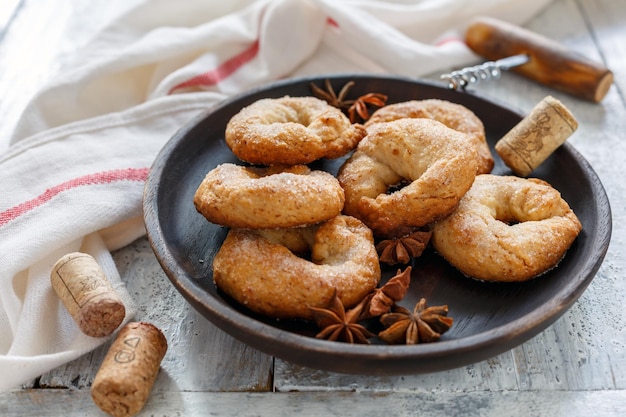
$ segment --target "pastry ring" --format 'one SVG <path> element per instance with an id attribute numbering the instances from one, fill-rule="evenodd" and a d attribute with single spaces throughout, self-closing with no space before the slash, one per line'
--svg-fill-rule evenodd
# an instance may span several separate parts
<path id="1" fill-rule="evenodd" d="M 417 119 L 405 118 L 389 122 L 372 124 L 368 129 L 368 136 L 358 145 L 357 149 L 339 170 L 338 179 L 345 192 L 344 213 L 358 218 L 374 230 L 375 235 L 382 237 L 392 237 L 401 229 L 408 227 L 421 227 L 444 217 L 453 211 L 461 198 L 470 187 L 476 175 L 477 163 L 476 151 L 468 136 L 432 119 Z M 390 192 L 393 188 L 400 185 L 400 189 Z"/>
<path id="2" fill-rule="evenodd" d="M 262 168 L 242 166 L 234 164 L 226 163 L 218 166 L 207 174 L 194 195 L 194 203 L 197 210 L 211 222 L 229 227 L 261 229 L 262 228 L 282 228 L 312 224 L 328 220 L 340 214 L 344 203 L 344 192 L 336 178 L 332 175 L 324 171 L 311 170 L 305 165 L 286 167 L 277 166 Z"/>
<path id="3" fill-rule="evenodd" d="M 237 157 L 244 161 L 254 164 L 268 165 L 279 164 L 287 165 L 306 164 L 322 158 L 337 158 L 351 151 L 366 134 L 364 127 L 358 124 L 352 124 L 342 111 L 315 97 L 286 97 L 274 99 L 261 99 L 242 109 L 228 121 L 225 133 L 226 143 Z"/>
<path id="4" fill-rule="evenodd" d="M 276 318 L 311 318 L 309 307 L 326 307 L 335 292 L 347 308 L 355 305 L 377 286 L 381 276 L 380 266 L 371 230 L 358 220 L 349 216 L 340 215 L 320 225 L 288 229 L 258 230 L 231 229 L 213 261 L 213 277 L 217 287 L 246 307 L 257 313 Z M 311 261 L 300 255 L 303 250 L 310 251 Z"/>
<path id="5" fill-rule="evenodd" d="M 449 216 L 433 225 L 432 243 L 437 251 L 463 274 L 480 280 L 491 281 L 524 281 L 537 276 L 556 266 L 577 237 L 582 228 L 580 221 L 557 190 L 543 180 L 486 174 L 477 176 L 472 187 L 461 200 L 457 209 Z"/>
<path id="6" fill-rule="evenodd" d="M 481 120 L 470 110 L 462 105 L 444 100 L 436 99 L 426 99 L 424 100 L 415 100 L 391 104 L 377 110 L 365 124 L 366 129 L 373 124 L 391 121 L 403 118 L 427 118 L 439 121 L 448 127 L 469 135 L 477 150 L 479 160 L 477 174 L 490 173 L 494 165 L 494 160 L 487 143 L 484 126 Z"/>

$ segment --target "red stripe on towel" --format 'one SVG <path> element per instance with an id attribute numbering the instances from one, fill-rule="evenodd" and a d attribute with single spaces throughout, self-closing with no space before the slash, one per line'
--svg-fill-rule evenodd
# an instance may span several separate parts
<path id="1" fill-rule="evenodd" d="M 46 203 L 56 196 L 66 191 L 79 187 L 90 185 L 108 184 L 120 181 L 135 181 L 144 182 L 148 176 L 149 168 L 128 168 L 124 169 L 106 171 L 87 175 L 72 179 L 48 189 L 37 197 L 31 199 L 0 213 L 0 227 L 34 209 Z"/>
<path id="2" fill-rule="evenodd" d="M 441 39 L 435 43 L 435 46 L 441 46 L 450 43 L 464 43 L 464 40 L 458 37 L 453 36 L 449 36 Z"/>
<path id="3" fill-rule="evenodd" d="M 258 40 L 245 50 L 224 62 L 221 65 L 214 69 L 198 75 L 186 81 L 175 86 L 170 90 L 170 94 L 178 89 L 201 86 L 213 86 L 229 76 L 251 60 L 258 54 L 259 48 L 259 42 Z"/>

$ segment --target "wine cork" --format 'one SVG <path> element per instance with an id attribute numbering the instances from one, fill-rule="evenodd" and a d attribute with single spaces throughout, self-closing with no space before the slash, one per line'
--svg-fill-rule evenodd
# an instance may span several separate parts
<path id="1" fill-rule="evenodd" d="M 548 95 L 522 120 L 502 138 L 496 144 L 495 149 L 504 162 L 512 171 L 521 176 L 527 176 L 545 160 L 574 133 L 578 126 L 577 121 L 568 109 L 558 100 Z"/>
<path id="2" fill-rule="evenodd" d="M 144 407 L 159 371 L 161 362 L 167 350 L 167 340 L 160 330 L 152 324 L 143 322 L 131 322 L 122 328 L 107 353 L 96 375 L 91 388 L 91 393 L 94 403 L 103 411 L 115 417 L 123 417 L 135 415 Z"/>
<path id="3" fill-rule="evenodd" d="M 85 253 L 75 252 L 64 256 L 54 265 L 50 276 L 52 287 L 65 306 L 80 329 L 84 334 L 94 337 L 103 337 L 111 334 L 122 322 L 125 316 L 125 308 L 123 302 L 106 277 L 102 269 L 93 257 Z"/>

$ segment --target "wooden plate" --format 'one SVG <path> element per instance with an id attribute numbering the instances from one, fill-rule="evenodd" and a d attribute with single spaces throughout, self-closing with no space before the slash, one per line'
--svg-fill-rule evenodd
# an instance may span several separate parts
<path id="1" fill-rule="evenodd" d="M 499 284 L 478 282 L 464 277 L 431 250 L 413 262 L 413 281 L 408 294 L 400 304 L 412 308 L 419 298 L 426 297 L 429 305 L 447 304 L 455 325 L 439 342 L 409 346 L 355 345 L 314 339 L 315 328 L 305 322 L 272 320 L 255 315 L 231 300 L 217 289 L 212 280 L 212 260 L 228 230 L 207 222 L 194 208 L 193 195 L 206 173 L 220 163 L 238 162 L 224 142 L 224 129 L 229 119 L 244 106 L 260 98 L 311 95 L 310 82 L 322 86 L 325 79 L 329 77 L 337 90 L 351 79 L 356 83 L 349 96 L 353 98 L 369 92 L 387 93 L 390 103 L 414 99 L 439 98 L 462 104 L 474 111 L 484 122 L 489 142 L 491 146 L 523 118 L 519 113 L 474 95 L 452 91 L 433 84 L 401 78 L 353 75 L 287 80 L 232 98 L 181 129 L 166 145 L 157 157 L 147 181 L 144 202 L 144 216 L 149 240 L 161 265 L 176 288 L 207 319 L 239 340 L 268 354 L 309 367 L 345 373 L 393 375 L 439 371 L 474 363 L 509 350 L 539 333 L 561 316 L 583 292 L 593 279 L 607 251 L 611 232 L 610 206 L 601 182 L 586 160 L 570 144 L 563 145 L 532 174 L 551 183 L 571 205 L 583 224 L 583 230 L 558 267 L 538 278 L 525 283 Z M 316 162 L 314 167 L 335 173 L 343 160 Z M 494 174 L 511 174 L 494 152 L 497 159 Z M 384 280 L 393 275 L 398 267 L 384 268 Z"/>

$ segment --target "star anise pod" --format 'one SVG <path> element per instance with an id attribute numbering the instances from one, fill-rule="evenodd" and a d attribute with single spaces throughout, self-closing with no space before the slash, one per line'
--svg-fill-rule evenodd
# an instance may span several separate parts
<path id="1" fill-rule="evenodd" d="M 343 304 L 335 292 L 327 308 L 308 307 L 310 310 L 317 325 L 322 329 L 315 337 L 332 341 L 341 341 L 351 343 L 369 344 L 369 338 L 375 337 L 376 335 L 367 330 L 364 326 L 358 323 L 362 311 L 366 301 L 364 300 L 350 310 L 346 311 Z"/>
<path id="2" fill-rule="evenodd" d="M 369 93 L 359 97 L 352 103 L 348 109 L 348 115 L 351 122 L 354 123 L 358 122 L 357 115 L 363 122 L 367 121 L 370 117 L 368 106 L 382 107 L 386 105 L 387 97 L 386 95 L 379 93 Z"/>
<path id="3" fill-rule="evenodd" d="M 344 100 L 351 87 L 355 84 L 353 80 L 347 83 L 340 89 L 339 94 L 336 94 L 329 79 L 325 79 L 325 90 L 312 83 L 309 85 L 315 97 L 325 100 L 330 105 L 346 111 L 354 101 L 351 100 Z"/>
<path id="4" fill-rule="evenodd" d="M 380 316 L 390 311 L 392 306 L 403 299 L 407 292 L 410 284 L 412 267 L 408 266 L 404 271 L 398 270 L 396 275 L 393 277 L 382 286 L 378 288 L 368 297 L 360 319 L 362 320 Z"/>
<path id="5" fill-rule="evenodd" d="M 401 237 L 382 240 L 375 246 L 379 255 L 380 262 L 392 265 L 397 264 L 407 264 L 413 258 L 420 257 L 430 240 L 432 231 L 418 230 Z"/>
<path id="6" fill-rule="evenodd" d="M 364 121 L 368 120 L 370 116 L 368 106 L 372 106 L 381 107 L 385 105 L 387 100 L 387 96 L 379 93 L 368 93 L 359 97 L 355 100 L 346 100 L 346 96 L 351 88 L 355 83 L 354 81 L 347 82 L 340 90 L 337 95 L 329 79 L 325 79 L 325 90 L 312 83 L 309 84 L 314 96 L 324 100 L 331 105 L 342 110 L 347 112 L 349 118 L 352 123 L 356 123 L 358 118 Z"/>
<path id="7" fill-rule="evenodd" d="M 384 314 L 381 318 L 381 322 L 386 329 L 378 334 L 379 339 L 391 344 L 416 344 L 437 341 L 443 333 L 450 329 L 453 323 L 453 318 L 447 317 L 448 311 L 447 305 L 442 306 L 426 307 L 426 299 L 422 298 L 416 305 L 412 312 L 405 308 L 397 305 L 392 313 Z"/>

